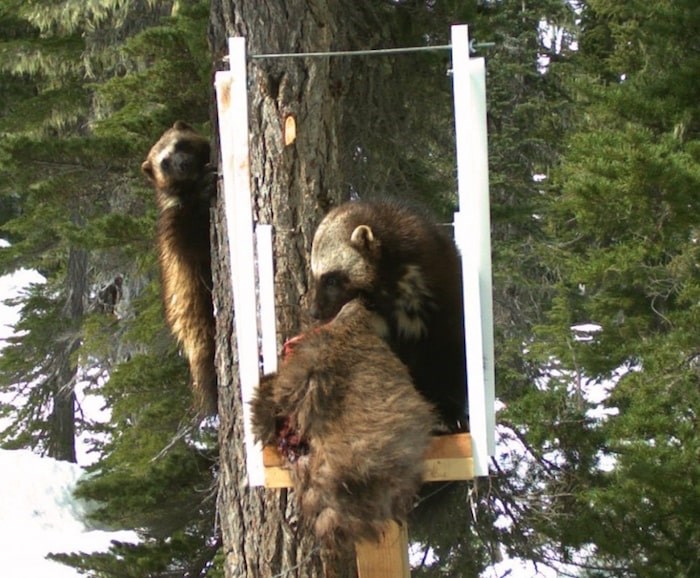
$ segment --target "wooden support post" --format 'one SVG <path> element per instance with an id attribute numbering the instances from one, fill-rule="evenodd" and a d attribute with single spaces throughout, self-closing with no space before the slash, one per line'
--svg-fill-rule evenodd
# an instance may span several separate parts
<path id="1" fill-rule="evenodd" d="M 246 465 L 249 484 L 253 486 L 264 485 L 264 475 L 259 444 L 255 444 L 252 436 L 251 415 L 249 403 L 259 382 L 259 361 L 255 253 L 248 139 L 248 107 L 245 38 L 229 38 L 230 71 L 218 71 L 215 76 L 215 83 L 220 130 L 221 169 L 223 174 L 224 205 L 231 266 L 231 282 L 235 313 L 234 320 L 236 332 L 246 451 Z"/>
<path id="2" fill-rule="evenodd" d="M 407 524 L 401 524 L 391 521 L 387 525 L 379 542 L 363 542 L 356 544 L 356 553 L 358 578 L 410 578 L 410 568 L 408 556 L 408 539 Z"/>
<path id="3" fill-rule="evenodd" d="M 392 521 L 388 523 L 385 531 L 379 542 L 363 542 L 356 544 L 356 554 L 358 574 L 359 578 L 410 578 L 410 568 L 408 556 L 408 535 L 406 523 L 398 524 Z M 424 482 L 474 479 L 471 436 L 467 433 L 434 437 L 424 457 Z M 265 468 L 265 486 L 272 488 L 283 488 L 292 487 L 292 480 L 287 466 L 275 447 L 268 446 L 263 449 L 263 461 Z"/>

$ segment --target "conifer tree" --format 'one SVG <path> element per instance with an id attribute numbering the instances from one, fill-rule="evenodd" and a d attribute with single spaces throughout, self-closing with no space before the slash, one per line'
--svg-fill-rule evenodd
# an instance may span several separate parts
<path id="1" fill-rule="evenodd" d="M 558 360 L 558 387 L 540 393 L 540 398 L 559 407 L 556 431 L 544 432 L 536 443 L 561 452 L 571 474 L 575 528 L 556 534 L 561 543 L 594 552 L 579 562 L 594 576 L 688 577 L 698 575 L 699 515 L 698 420 L 700 383 L 697 369 L 698 341 L 698 190 L 700 185 L 698 69 L 700 63 L 694 31 L 700 24 L 700 15 L 694 2 L 618 2 L 591 0 L 583 6 L 581 44 L 572 88 L 579 105 L 575 129 L 544 212 L 550 232 L 545 255 L 559 283 L 548 323 L 541 328 L 542 354 Z M 594 404 L 583 394 L 597 389 L 601 394 Z M 573 333 L 572 328 L 583 322 L 593 331 Z"/>
<path id="2" fill-rule="evenodd" d="M 17 393 L 20 403 L 3 409 L 15 419 L 3 438 L 6 447 L 32 447 L 57 456 L 60 439 L 73 443 L 72 427 L 88 438 L 88 450 L 98 455 L 93 475 L 82 482 L 78 493 L 99 503 L 93 522 L 115 528 L 138 529 L 143 541 L 137 545 L 116 545 L 112 554 L 60 556 L 71 564 L 103 576 L 151 574 L 174 572 L 199 574 L 210 568 L 217 549 L 212 488 L 214 445 L 209 432 L 192 424 L 187 369 L 163 323 L 153 238 L 155 210 L 151 190 L 145 187 L 138 170 L 147 150 L 165 128 L 180 118 L 201 126 L 208 116 L 209 62 L 205 31 L 208 12 L 206 3 L 140 2 L 116 3 L 108 1 L 85 4 L 70 2 L 5 3 L 0 12 L 6 105 L 0 116 L 2 168 L 10 177 L 1 184 L 7 210 L 2 234 L 12 244 L 0 253 L 3 273 L 21 266 L 38 268 L 48 280 L 18 300 L 23 309 L 17 336 L 3 352 L 0 367 L 4 391 Z M 108 424 L 94 423 L 73 406 L 75 384 L 102 397 L 112 416 Z M 122 301 L 107 309 L 100 300 L 100 290 L 119 276 L 123 283 Z M 64 427 L 65 436 L 51 435 L 57 425 Z"/>
<path id="3" fill-rule="evenodd" d="M 5 367 L 20 396 L 35 390 L 31 396 L 36 405 L 19 409 L 17 420 L 34 444 L 43 443 L 43 449 L 56 458 L 75 461 L 74 432 L 74 390 L 77 371 L 73 356 L 78 344 L 77 332 L 82 316 L 86 277 L 86 253 L 70 239 L 70 231 L 79 227 L 83 217 L 79 190 L 84 187 L 85 169 L 75 157 L 75 140 L 62 151 L 56 145 L 56 136 L 69 135 L 71 127 L 76 125 L 85 102 L 77 89 L 79 72 L 79 54 L 74 34 L 68 32 L 58 41 L 49 29 L 60 24 L 20 3 L 10 3 L 3 7 L 2 18 L 6 35 L 3 39 L 3 75 L 10 80 L 9 85 L 30 88 L 30 92 L 10 94 L 3 119 L 3 166 L 9 178 L 3 182 L 3 195 L 21 205 L 21 212 L 4 227 L 16 244 L 2 252 L 3 271 L 11 270 L 22 259 L 22 265 L 38 268 L 47 278 L 47 285 L 32 290 L 53 311 L 51 316 L 38 313 L 36 320 L 53 339 L 45 341 L 41 351 L 21 346 L 21 337 L 14 346 L 17 354 Z M 25 321 L 37 312 L 25 310 Z"/>

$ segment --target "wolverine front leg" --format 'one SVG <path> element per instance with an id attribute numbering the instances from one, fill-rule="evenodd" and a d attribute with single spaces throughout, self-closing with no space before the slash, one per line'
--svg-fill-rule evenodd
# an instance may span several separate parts
<path id="1" fill-rule="evenodd" d="M 276 374 L 263 376 L 251 402 L 252 426 L 255 439 L 265 445 L 276 442 L 277 426 L 277 422 L 280 410 L 274 399 L 274 391 L 276 378 Z"/>

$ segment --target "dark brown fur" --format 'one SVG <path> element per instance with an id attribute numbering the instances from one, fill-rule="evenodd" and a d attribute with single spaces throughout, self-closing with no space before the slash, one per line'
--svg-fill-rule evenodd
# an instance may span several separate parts
<path id="1" fill-rule="evenodd" d="M 216 412 L 217 386 L 214 362 L 215 328 L 211 293 L 212 281 L 209 228 L 210 224 L 210 202 L 216 183 L 215 174 L 209 164 L 210 148 L 209 141 L 184 122 L 179 121 L 169 128 L 151 149 L 141 169 L 154 186 L 159 213 L 157 223 L 157 240 L 162 281 L 162 294 L 166 320 L 189 361 L 193 389 L 198 410 L 209 415 Z"/>
<path id="2" fill-rule="evenodd" d="M 411 508 L 422 481 L 423 459 L 435 421 L 434 410 L 415 389 L 407 369 L 377 334 L 377 317 L 356 300 L 347 304 L 331 322 L 306 333 L 297 341 L 276 375 L 265 377 L 252 403 L 253 429 L 257 439 L 266 444 L 277 444 L 291 465 L 295 491 L 304 518 L 313 528 L 320 541 L 329 547 L 378 537 L 387 520 L 403 520 Z"/>
<path id="3" fill-rule="evenodd" d="M 325 320 L 332 318 L 344 303 L 358 296 L 385 321 L 387 329 L 386 339 L 400 359 L 408 366 L 417 389 L 436 406 L 445 425 L 451 430 L 460 430 L 466 427 L 466 376 L 461 275 L 461 268 L 457 249 L 447 230 L 439 226 L 422 210 L 397 200 L 381 200 L 348 202 L 332 210 L 321 222 L 314 237 L 311 261 L 312 284 L 311 299 L 311 313 L 316 319 Z"/>

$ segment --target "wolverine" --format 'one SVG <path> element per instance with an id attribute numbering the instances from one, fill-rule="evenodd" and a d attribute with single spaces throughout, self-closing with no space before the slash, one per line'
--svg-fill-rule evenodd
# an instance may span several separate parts
<path id="1" fill-rule="evenodd" d="M 162 296 L 166 321 L 183 350 L 189 362 L 193 390 L 197 409 L 204 414 L 215 414 L 217 405 L 217 385 L 214 361 L 215 343 L 215 325 L 211 292 L 212 278 L 210 247 L 210 206 L 216 185 L 216 173 L 210 164 L 210 142 L 185 122 L 177 121 L 152 147 L 141 167 L 155 189 L 158 212 L 156 233 L 162 285 Z"/>
<path id="2" fill-rule="evenodd" d="M 466 425 L 466 363 L 465 359 L 461 268 L 457 250 L 452 238 L 423 211 L 399 200 L 384 199 L 347 202 L 330 211 L 321 222 L 314 235 L 311 254 L 311 276 L 310 313 L 316 319 L 329 320 L 349 301 L 359 297 L 385 324 L 385 338 L 399 358 L 407 365 L 417 389 L 437 408 L 445 429 L 452 431 L 464 430 Z"/>
<path id="3" fill-rule="evenodd" d="M 423 477 L 423 459 L 436 419 L 434 408 L 416 391 L 407 369 L 376 332 L 384 324 L 356 298 L 345 304 L 331 322 L 310 330 L 288 342 L 278 373 L 263 378 L 251 405 L 254 436 L 264 444 L 275 444 L 290 466 L 295 492 L 303 518 L 313 529 L 320 542 L 329 547 L 378 538 L 385 523 L 390 520 L 404 520 L 412 507 Z"/>

